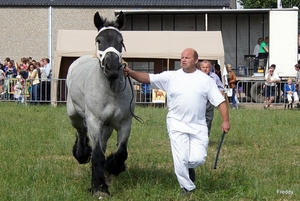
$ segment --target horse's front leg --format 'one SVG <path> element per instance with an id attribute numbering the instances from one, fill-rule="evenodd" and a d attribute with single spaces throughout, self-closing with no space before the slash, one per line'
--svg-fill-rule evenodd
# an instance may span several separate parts
<path id="1" fill-rule="evenodd" d="M 69 103 L 68 108 L 68 113 L 71 120 L 71 122 L 74 128 L 76 128 L 77 132 L 76 133 L 76 139 L 75 143 L 73 147 L 73 155 L 77 160 L 80 164 L 88 163 L 90 161 L 91 153 L 91 148 L 89 145 L 89 140 L 87 134 L 87 128 L 83 118 L 78 114 L 75 111 L 71 106 L 72 106 L 71 103 Z"/>
<path id="2" fill-rule="evenodd" d="M 106 197 L 110 195 L 106 181 L 105 176 L 105 154 L 102 147 L 101 140 L 101 135 L 100 135 L 103 128 L 103 123 L 96 121 L 87 120 L 88 132 L 89 133 L 92 144 L 92 161 L 91 159 L 92 167 L 92 190 L 91 188 L 94 197 L 101 198 Z"/>
<path id="3" fill-rule="evenodd" d="M 122 172 L 125 171 L 126 167 L 125 162 L 128 156 L 127 148 L 128 140 L 130 135 L 131 125 L 132 124 L 128 123 L 124 125 L 118 130 L 118 140 L 117 149 L 115 153 L 113 153 L 107 158 L 106 163 L 106 170 L 109 174 L 118 175 Z"/>

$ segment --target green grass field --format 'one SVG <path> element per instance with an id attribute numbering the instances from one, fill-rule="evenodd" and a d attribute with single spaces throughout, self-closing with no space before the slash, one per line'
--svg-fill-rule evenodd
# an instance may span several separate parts
<path id="1" fill-rule="evenodd" d="M 225 137 L 220 156 L 217 169 L 212 169 L 221 133 L 221 121 L 219 113 L 216 108 L 209 147 L 207 161 L 203 166 L 196 168 L 196 191 L 188 198 L 182 197 L 181 192 L 173 168 L 168 137 L 166 132 L 165 117 L 168 110 L 164 108 L 142 107 L 136 107 L 135 113 L 144 120 L 144 125 L 133 119 L 132 130 L 128 148 L 127 171 L 122 173 L 117 177 L 112 177 L 110 189 L 112 195 L 108 200 L 117 201 L 142 201 L 217 200 L 300 200 L 300 163 L 299 110 L 275 110 L 251 109 L 230 110 L 231 130 Z M 75 139 L 75 131 L 71 126 L 64 106 L 53 107 L 49 106 L 25 106 L 21 104 L 0 102 L 1 127 L 0 144 L 0 201 L 16 201 L 25 200 L 36 201 L 55 200 L 68 201 L 95 200 L 88 190 L 91 184 L 91 173 L 90 164 L 81 165 L 72 157 L 72 149 Z M 108 144 L 107 155 L 114 151 L 116 143 L 116 133 Z"/>

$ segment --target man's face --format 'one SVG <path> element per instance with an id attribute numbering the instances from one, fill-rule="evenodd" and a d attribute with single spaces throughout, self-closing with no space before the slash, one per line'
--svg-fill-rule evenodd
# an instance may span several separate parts
<path id="1" fill-rule="evenodd" d="M 200 70 L 205 73 L 208 74 L 210 73 L 211 69 L 210 64 L 208 63 L 201 63 Z"/>
<path id="2" fill-rule="evenodd" d="M 183 51 L 181 55 L 181 65 L 182 69 L 186 72 L 194 72 L 196 69 L 196 65 L 198 61 L 198 58 L 196 61 L 194 58 L 194 50 L 190 49 L 187 49 Z"/>

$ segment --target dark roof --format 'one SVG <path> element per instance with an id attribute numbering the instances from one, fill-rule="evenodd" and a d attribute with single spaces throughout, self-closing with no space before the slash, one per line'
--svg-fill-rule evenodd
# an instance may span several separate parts
<path id="1" fill-rule="evenodd" d="M 50 6 L 61 7 L 90 7 L 94 6 L 107 7 L 128 7 L 139 8 L 143 7 L 154 8 L 162 8 L 160 7 L 167 8 L 215 8 L 230 7 L 230 0 L 0 0 L 0 7 L 22 6 L 46 7 Z"/>

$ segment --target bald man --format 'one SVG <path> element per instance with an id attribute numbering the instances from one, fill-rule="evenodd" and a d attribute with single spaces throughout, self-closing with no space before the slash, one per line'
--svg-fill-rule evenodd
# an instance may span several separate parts
<path id="1" fill-rule="evenodd" d="M 218 106 L 222 117 L 222 130 L 226 132 L 230 129 L 229 119 L 227 105 L 224 98 L 214 82 L 211 78 L 197 69 L 196 65 L 198 62 L 198 54 L 193 48 L 186 48 L 181 55 L 181 69 L 174 71 L 166 71 L 159 74 L 151 74 L 144 72 L 135 71 L 128 68 L 124 68 L 124 76 L 129 76 L 142 83 L 150 84 L 151 88 L 164 90 L 167 95 L 168 114 L 166 118 L 168 135 L 169 135 L 173 160 L 175 172 L 180 186 L 184 194 L 190 194 L 196 187 L 194 183 L 195 179 L 195 173 L 194 168 L 201 165 L 205 162 L 207 154 L 208 138 L 208 131 L 205 117 L 206 109 L 206 104 L 208 100 L 215 106 Z"/>

